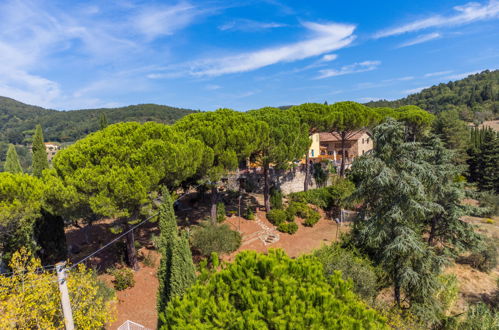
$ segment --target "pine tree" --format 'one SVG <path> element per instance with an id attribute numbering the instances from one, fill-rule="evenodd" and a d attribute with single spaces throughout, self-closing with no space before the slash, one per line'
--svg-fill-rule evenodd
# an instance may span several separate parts
<path id="1" fill-rule="evenodd" d="M 4 162 L 4 169 L 6 172 L 15 173 L 22 173 L 23 171 L 19 161 L 15 146 L 12 144 L 10 144 L 7 152 L 5 164 Z"/>
<path id="2" fill-rule="evenodd" d="M 43 170 L 49 167 L 47 155 L 44 142 L 43 133 L 41 125 L 36 126 L 35 134 L 33 139 L 32 148 L 33 156 L 32 160 L 33 174 L 38 177 L 41 177 Z"/>
<path id="3" fill-rule="evenodd" d="M 495 193 L 499 193 L 499 139 L 496 133 L 490 130 L 486 130 L 482 143 L 479 149 L 478 162 L 478 168 L 479 174 L 477 180 L 478 187 L 482 191 L 495 191 Z"/>
<path id="4" fill-rule="evenodd" d="M 428 243 L 431 245 L 437 245 L 455 255 L 464 250 L 469 250 L 474 248 L 480 243 L 480 236 L 476 234 L 470 224 L 461 220 L 461 216 L 465 215 L 461 202 L 465 196 L 462 182 L 455 182 L 455 178 L 462 173 L 461 167 L 453 164 L 454 152 L 445 148 L 441 140 L 434 137 L 429 137 L 422 146 L 428 151 L 428 157 L 424 160 L 430 165 L 428 174 L 432 176 L 433 179 L 431 183 L 426 185 L 427 196 L 431 198 L 432 202 L 438 204 L 433 210 L 430 216 L 426 218 L 428 237 Z"/>
<path id="5" fill-rule="evenodd" d="M 443 259 L 437 256 L 434 250 L 423 238 L 421 225 L 439 206 L 431 200 L 425 188 L 436 180 L 429 165 L 423 160 L 427 157 L 426 150 L 415 143 L 405 142 L 405 130 L 402 124 L 389 119 L 374 129 L 375 147 L 371 156 L 359 158 L 353 165 L 352 175 L 360 180 L 359 186 L 353 197 L 364 201 L 359 219 L 355 222 L 352 234 L 353 240 L 359 248 L 370 255 L 372 259 L 385 270 L 394 287 L 394 299 L 399 307 L 403 306 L 402 297 L 408 306 L 422 305 L 430 306 L 434 304 L 433 294 L 438 286 L 438 276 Z"/>
<path id="6" fill-rule="evenodd" d="M 173 202 L 167 189 L 163 189 L 163 202 L 160 207 L 159 214 L 159 226 L 160 230 L 159 249 L 161 256 L 161 264 L 158 273 L 159 282 L 158 299 L 158 310 L 161 311 L 165 309 L 168 303 L 173 297 L 184 294 L 182 293 L 195 282 L 195 268 L 193 262 L 188 240 L 186 234 L 180 235 L 179 236 L 175 214 L 173 208 Z M 159 322 L 161 324 L 164 315 L 160 315 Z"/>

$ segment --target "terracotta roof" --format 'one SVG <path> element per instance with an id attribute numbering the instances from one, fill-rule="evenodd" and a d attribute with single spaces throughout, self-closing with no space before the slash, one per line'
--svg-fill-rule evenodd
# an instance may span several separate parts
<path id="1" fill-rule="evenodd" d="M 341 141 L 339 134 L 334 133 L 322 132 L 323 133 L 319 133 L 319 136 L 320 142 L 337 142 Z M 349 137 L 347 140 L 350 141 L 356 141 L 360 139 L 365 133 L 369 134 L 366 130 L 362 130 Z"/>

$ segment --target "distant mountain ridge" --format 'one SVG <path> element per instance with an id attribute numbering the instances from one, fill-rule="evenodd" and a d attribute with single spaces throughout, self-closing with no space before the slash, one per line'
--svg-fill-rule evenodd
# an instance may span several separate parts
<path id="1" fill-rule="evenodd" d="M 173 123 L 184 116 L 199 111 L 154 104 L 147 104 L 133 105 L 116 108 L 110 108 L 75 110 L 63 111 L 51 110 L 36 106 L 28 105 L 10 98 L 0 96 L 0 142 L 5 142 L 17 144 L 26 144 L 37 123 L 41 124 L 44 130 L 45 141 L 72 142 L 84 137 L 88 134 L 99 130 L 100 126 L 99 119 L 103 112 L 109 124 L 128 121 L 136 121 L 140 122 L 153 121 L 169 124 Z"/>
<path id="2" fill-rule="evenodd" d="M 485 116 L 493 117 L 497 116 L 499 109 L 499 70 L 486 70 L 480 73 L 470 75 L 463 79 L 446 83 L 441 83 L 425 89 L 401 99 L 392 101 L 382 100 L 368 102 L 366 105 L 372 107 L 399 107 L 405 105 L 416 105 L 432 113 L 438 113 L 447 110 L 458 110 L 463 118 L 472 117 L 477 113 L 485 113 Z"/>

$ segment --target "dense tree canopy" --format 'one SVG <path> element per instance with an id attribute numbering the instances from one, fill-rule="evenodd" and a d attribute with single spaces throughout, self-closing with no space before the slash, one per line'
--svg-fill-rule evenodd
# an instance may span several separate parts
<path id="1" fill-rule="evenodd" d="M 36 251 L 36 244 L 34 236 L 34 225 L 36 220 L 40 218 L 41 214 L 41 209 L 43 205 L 44 189 L 42 181 L 32 176 L 25 174 L 14 174 L 3 171 L 0 175 L 0 257 L 5 261 L 9 261 L 13 252 L 22 247 L 32 251 Z"/>
<path id="2" fill-rule="evenodd" d="M 27 144 L 31 142 L 35 126 L 40 123 L 44 127 L 46 140 L 60 142 L 73 142 L 83 137 L 102 128 L 102 115 L 108 124 L 133 121 L 140 122 L 154 121 L 160 123 L 171 124 L 182 117 L 197 111 L 153 104 L 147 104 L 135 105 L 118 108 L 61 111 L 51 110 L 29 105 L 7 98 L 0 96 L 0 142 L 3 141 L 16 144 Z"/>
<path id="3" fill-rule="evenodd" d="M 262 166 L 264 171 L 264 203 L 267 211 L 270 211 L 269 190 L 269 168 L 271 164 L 276 168 L 287 168 L 292 161 L 301 159 L 308 151 L 310 143 L 308 127 L 300 122 L 297 116 L 292 112 L 274 108 L 263 108 L 261 109 L 248 112 L 253 117 L 268 124 L 269 130 L 269 134 L 261 139 L 261 145 L 253 152 L 256 158 Z"/>
<path id="4" fill-rule="evenodd" d="M 53 165 L 57 175 L 66 187 L 73 188 L 72 192 L 75 196 L 71 197 L 74 209 L 80 210 L 80 215 L 92 218 L 93 215 L 123 218 L 127 221 L 138 218 L 151 202 L 149 193 L 157 188 L 161 184 L 165 184 L 169 187 L 175 187 L 197 172 L 204 158 L 205 148 L 201 142 L 191 138 L 187 138 L 170 127 L 156 123 L 150 122 L 145 124 L 133 123 L 124 123 L 111 125 L 104 129 L 90 135 L 58 153 L 54 159 Z M 129 249 L 134 249 L 129 240 Z M 132 250 L 128 254 L 135 254 Z"/>
<path id="5" fill-rule="evenodd" d="M 339 102 L 330 106 L 329 110 L 326 114 L 325 121 L 325 131 L 329 132 L 338 137 L 341 142 L 342 158 L 341 160 L 340 175 L 345 176 L 346 152 L 345 143 L 361 130 L 374 125 L 382 119 L 377 112 L 370 108 L 355 102 L 348 101 L 346 102 Z"/>
<path id="6" fill-rule="evenodd" d="M 312 256 L 304 256 L 292 259 L 281 250 L 270 250 L 267 256 L 253 251 L 244 251 L 238 254 L 235 261 L 199 281 L 180 298 L 176 298 L 167 306 L 165 314 L 165 324 L 161 329 L 197 329 L 220 328 L 245 329 L 275 329 L 279 328 L 320 329 L 384 328 L 385 320 L 375 311 L 370 309 L 353 294 L 351 284 L 341 279 L 341 273 L 335 273 L 330 276 L 325 276 L 322 264 Z"/>
<path id="7" fill-rule="evenodd" d="M 322 104 L 316 103 L 305 103 L 298 106 L 289 107 L 289 111 L 294 113 L 299 118 L 302 125 L 306 125 L 308 128 L 308 135 L 310 136 L 315 133 L 319 132 L 323 130 L 325 126 L 324 117 L 328 109 L 327 103 Z M 310 183 L 310 173 L 309 154 L 308 150 L 305 155 L 305 170 L 304 191 L 308 190 Z"/>
<path id="8" fill-rule="evenodd" d="M 202 141 L 212 152 L 212 159 L 207 158 L 203 160 L 203 165 L 198 173 L 200 177 L 206 179 L 211 183 L 212 189 L 212 203 L 211 216 L 213 221 L 216 221 L 216 214 L 217 192 L 216 184 L 228 171 L 236 169 L 240 161 L 247 159 L 258 147 L 261 143 L 261 140 L 268 136 L 268 124 L 257 120 L 247 114 L 228 109 L 220 109 L 213 112 L 207 112 L 192 114 L 183 118 L 176 123 L 174 127 L 188 136 Z"/>
<path id="9" fill-rule="evenodd" d="M 480 73 L 471 75 L 461 80 L 444 83 L 424 89 L 418 93 L 412 94 L 405 98 L 394 101 L 381 100 L 367 103 L 368 106 L 379 107 L 387 106 L 396 108 L 405 105 L 415 105 L 434 113 L 450 110 L 457 110 L 460 114 L 461 118 L 470 121 L 481 116 L 473 116 L 473 113 L 477 114 L 482 113 L 486 117 L 492 115 L 496 115 L 499 110 L 499 70 L 490 71 L 486 70 Z"/>
<path id="10" fill-rule="evenodd" d="M 400 307 L 404 296 L 409 304 L 428 303 L 437 287 L 437 277 L 441 261 L 436 255 L 434 250 L 424 242 L 421 231 L 421 224 L 437 206 L 426 195 L 425 184 L 434 179 L 428 174 L 429 168 L 423 163 L 424 151 L 405 141 L 405 133 L 402 124 L 389 120 L 374 129 L 375 145 L 373 155 L 361 158 L 353 164 L 352 173 L 360 179 L 358 188 L 353 196 L 364 201 L 361 219 L 355 223 L 353 235 L 358 247 L 369 254 L 375 262 L 383 267 L 394 285 L 394 299 Z"/>

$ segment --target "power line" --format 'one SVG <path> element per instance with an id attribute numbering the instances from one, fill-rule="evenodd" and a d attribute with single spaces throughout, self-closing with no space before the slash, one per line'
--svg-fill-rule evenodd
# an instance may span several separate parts
<path id="1" fill-rule="evenodd" d="M 118 236 L 106 244 L 102 247 L 90 254 L 71 266 L 69 269 L 70 270 L 72 269 L 89 258 L 100 252 L 108 247 L 117 241 L 122 238 L 127 234 L 143 224 L 159 214 L 159 212 L 149 217 L 144 220 Z"/>
<path id="2" fill-rule="evenodd" d="M 51 270 L 56 268 L 56 266 L 54 265 L 45 265 L 47 266 L 42 266 L 36 269 L 35 272 L 39 271 L 43 269 L 44 270 Z M 24 273 L 29 272 L 29 270 L 25 270 L 20 272 L 15 271 L 11 272 L 0 273 L 0 275 L 8 275 L 13 274 L 10 276 L 14 276 L 17 273 Z"/>
<path id="3" fill-rule="evenodd" d="M 151 219 L 155 217 L 160 213 L 158 211 L 157 213 L 147 218 L 141 222 L 132 227 L 128 230 L 113 239 L 102 247 L 90 254 L 68 268 L 68 270 L 70 270 L 77 266 L 77 265 L 81 263 L 105 249 L 117 241 L 122 238 L 130 232 L 137 228 Z M 178 201 L 187 195 L 189 193 L 185 193 L 175 200 Z M 201 186 L 201 184 L 196 186 L 192 189 L 195 189 L 200 186 Z"/>

